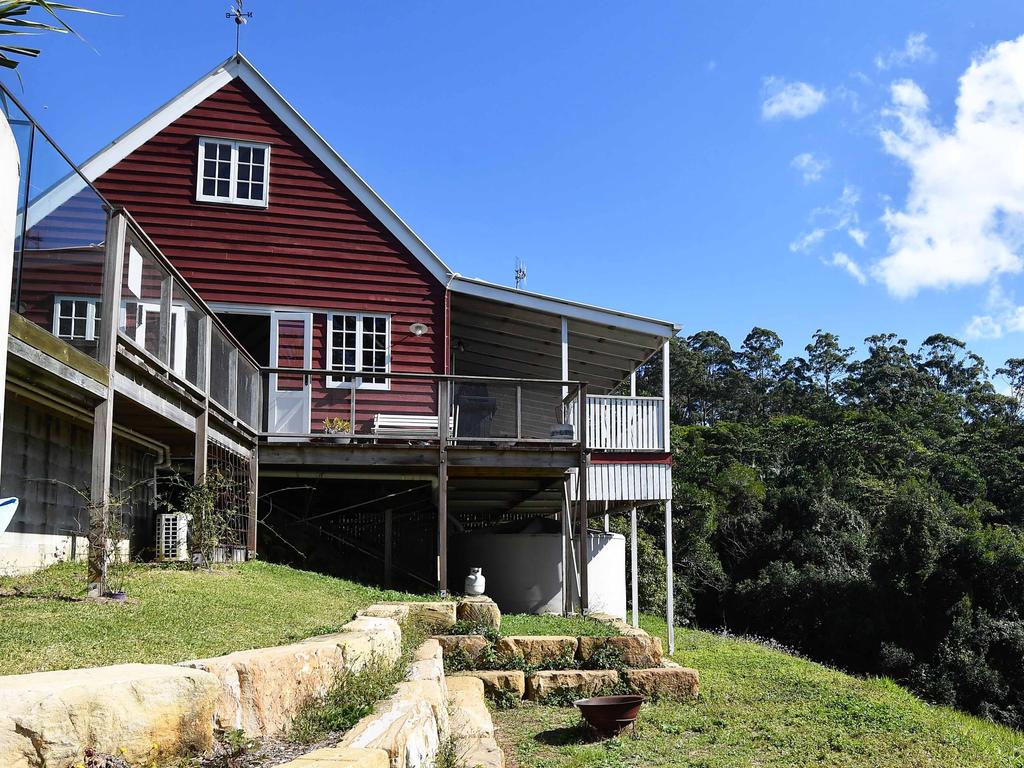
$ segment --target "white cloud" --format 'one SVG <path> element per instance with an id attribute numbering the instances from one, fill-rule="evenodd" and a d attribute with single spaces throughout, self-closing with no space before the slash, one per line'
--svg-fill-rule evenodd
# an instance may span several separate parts
<path id="1" fill-rule="evenodd" d="M 828 168 L 829 162 L 827 158 L 820 158 L 809 152 L 804 152 L 794 157 L 790 166 L 799 171 L 805 184 L 820 180 L 824 171 Z"/>
<path id="2" fill-rule="evenodd" d="M 859 247 L 863 248 L 868 237 L 868 233 L 860 228 L 852 227 L 847 230 L 847 233 Z"/>
<path id="3" fill-rule="evenodd" d="M 867 281 L 867 277 L 859 265 L 845 253 L 841 252 L 835 252 L 830 261 L 825 261 L 826 264 L 840 268 L 844 270 L 860 284 L 865 285 Z"/>
<path id="4" fill-rule="evenodd" d="M 770 120 L 789 118 L 800 119 L 816 113 L 826 103 L 826 96 L 824 92 L 805 82 L 788 82 L 781 78 L 773 77 L 765 78 L 763 85 L 763 100 L 761 110 L 763 119 Z"/>
<path id="5" fill-rule="evenodd" d="M 995 339 L 1000 338 L 1003 334 L 1002 326 L 994 317 L 987 316 L 974 316 L 965 328 L 964 333 L 967 340 L 987 339 Z"/>
<path id="6" fill-rule="evenodd" d="M 808 251 L 825 237 L 827 230 L 822 228 L 817 228 L 800 236 L 789 245 L 790 250 L 794 252 L 804 252 Z"/>
<path id="7" fill-rule="evenodd" d="M 876 56 L 874 62 L 877 69 L 882 70 L 903 66 L 922 61 L 933 61 L 936 53 L 927 44 L 927 34 L 922 32 L 908 34 L 902 49 L 895 49 Z"/>
<path id="8" fill-rule="evenodd" d="M 968 340 L 979 339 L 991 339 L 1000 338 L 1006 333 L 1015 333 L 1024 332 L 1024 306 L 1017 305 L 1012 297 L 1008 296 L 997 282 L 990 288 L 986 303 L 987 314 L 973 316 L 965 328 L 964 333 Z"/>
<path id="9" fill-rule="evenodd" d="M 950 130 L 936 126 L 928 112 L 928 97 L 913 81 L 901 80 L 891 86 L 891 106 L 883 113 L 892 123 L 879 133 L 886 152 L 905 163 L 910 172 L 907 199 L 902 210 L 887 209 L 882 219 L 889 234 L 888 253 L 871 271 L 895 296 L 908 297 L 925 288 L 944 288 L 987 283 L 1001 274 L 1020 272 L 1024 266 L 1020 253 L 1024 242 L 1024 135 L 1024 37 L 995 46 L 973 61 L 960 79 L 956 118 Z"/>
<path id="10" fill-rule="evenodd" d="M 855 229 L 859 220 L 857 209 L 860 197 L 859 189 L 849 184 L 845 184 L 838 200 L 834 204 L 815 208 L 808 218 L 813 227 L 809 232 L 802 234 L 788 246 L 792 252 L 808 252 L 831 232 Z"/>

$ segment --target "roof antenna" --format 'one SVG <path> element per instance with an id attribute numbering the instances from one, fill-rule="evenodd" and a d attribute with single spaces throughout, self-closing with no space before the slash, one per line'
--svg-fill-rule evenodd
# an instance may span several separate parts
<path id="1" fill-rule="evenodd" d="M 527 273 L 525 264 L 523 264 L 521 260 L 517 258 L 514 274 L 515 278 L 515 286 L 517 290 L 521 288 L 526 281 Z"/>
<path id="2" fill-rule="evenodd" d="M 253 16 L 253 11 L 245 12 L 243 6 L 243 0 L 235 0 L 234 6 L 229 6 L 228 10 L 225 14 L 225 18 L 234 19 L 236 26 L 236 57 L 240 51 L 240 32 L 242 25 L 246 24 Z"/>

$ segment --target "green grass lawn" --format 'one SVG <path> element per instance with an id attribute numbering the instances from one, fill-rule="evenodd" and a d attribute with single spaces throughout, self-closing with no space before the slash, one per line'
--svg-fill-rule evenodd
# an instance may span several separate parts
<path id="1" fill-rule="evenodd" d="M 170 663 L 250 648 L 275 645 L 337 630 L 361 607 L 375 601 L 415 599 L 413 595 L 385 591 L 321 575 L 256 561 L 206 572 L 144 566 L 133 567 L 126 588 L 131 600 L 123 605 L 67 600 L 84 593 L 85 573 L 83 564 L 60 564 L 29 576 L 0 578 L 0 675 L 129 662 Z M 9 596 L 15 589 L 29 596 Z"/>
<path id="2" fill-rule="evenodd" d="M 856 678 L 756 644 L 695 631 L 678 630 L 676 661 L 701 671 L 701 694 L 697 702 L 647 704 L 640 715 L 639 738 L 597 739 L 583 726 L 575 709 L 528 705 L 494 714 L 509 753 L 510 765 L 525 768 L 564 768 L 646 766 L 792 768 L 796 766 L 838 766 L 862 768 L 948 768 L 973 766 L 1024 767 L 1024 734 L 944 708 L 929 706 L 889 680 Z M 650 632 L 665 637 L 665 623 L 645 617 L 643 625 Z"/>
<path id="3" fill-rule="evenodd" d="M 513 768 L 566 768 L 656 766 L 791 768 L 795 766 L 843 766 L 853 768 L 950 768 L 962 766 L 1024 767 L 1024 735 L 944 708 L 928 706 L 889 680 L 859 679 L 759 645 L 700 632 L 679 630 L 675 660 L 700 669 L 702 690 L 698 702 L 648 704 L 641 713 L 640 738 L 593 739 L 573 709 L 529 705 L 494 713 Z M 126 662 L 170 662 L 283 643 L 338 629 L 360 607 L 374 601 L 415 598 L 260 561 L 203 572 L 153 567 L 135 567 L 126 586 L 132 601 L 124 605 L 68 600 L 83 593 L 84 566 L 60 564 L 30 577 L 0 578 L 0 674 Z M 504 618 L 503 634 L 594 634 L 608 631 L 603 625 L 587 620 L 512 615 Z M 664 638 L 665 624 L 645 616 L 645 629 Z"/>

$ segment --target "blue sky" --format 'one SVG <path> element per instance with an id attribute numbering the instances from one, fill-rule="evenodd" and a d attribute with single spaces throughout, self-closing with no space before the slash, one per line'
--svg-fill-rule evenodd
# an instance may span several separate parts
<path id="1" fill-rule="evenodd" d="M 527 263 L 529 289 L 674 320 L 688 333 L 710 327 L 738 344 L 753 324 L 778 330 L 796 355 L 817 327 L 836 331 L 850 345 L 875 332 L 894 331 L 916 344 L 933 331 L 963 337 L 996 368 L 1007 357 L 1024 355 L 1024 249 L 1024 65 L 1024 8 L 1017 2 L 841 3 L 609 3 L 332 2 L 253 0 L 254 21 L 243 30 L 243 52 L 451 267 L 468 275 L 510 284 L 517 257 Z M 40 39 L 45 55 L 22 66 L 25 102 L 74 159 L 83 159 L 229 55 L 235 43 L 226 0 L 158 2 L 91 0 L 92 6 L 121 16 L 76 20 L 89 46 L 68 37 Z"/>

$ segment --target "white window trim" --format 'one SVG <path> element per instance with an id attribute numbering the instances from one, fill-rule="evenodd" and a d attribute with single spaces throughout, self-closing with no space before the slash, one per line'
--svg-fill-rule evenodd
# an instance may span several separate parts
<path id="1" fill-rule="evenodd" d="M 211 137 L 199 137 L 199 144 L 197 157 L 196 200 L 200 202 L 208 202 L 266 208 L 269 202 L 271 153 L 271 146 L 267 143 Z M 266 153 L 264 171 L 264 194 L 262 200 L 240 199 L 236 197 L 238 158 L 238 150 L 240 146 L 264 149 Z M 204 177 L 203 171 L 207 144 L 230 144 L 232 148 L 230 163 L 229 196 L 207 195 L 203 194 L 202 189 Z"/>
<path id="2" fill-rule="evenodd" d="M 96 341 L 98 338 L 96 334 L 96 326 L 99 319 L 97 315 L 97 306 L 99 299 L 93 297 L 60 295 L 56 295 L 54 299 L 52 318 L 52 328 L 53 335 L 66 341 Z M 74 302 L 83 301 L 88 303 L 86 322 L 86 335 L 84 339 L 77 339 L 64 337 L 59 334 L 60 306 L 63 301 L 70 301 Z"/>
<path id="3" fill-rule="evenodd" d="M 382 382 L 366 382 L 362 380 L 363 318 L 384 318 L 386 326 L 386 340 L 385 373 L 390 374 L 392 363 L 392 329 L 391 314 L 385 313 L 342 311 L 336 311 L 327 313 L 327 324 L 325 332 L 327 355 L 327 369 L 333 370 L 333 358 L 334 354 L 333 337 L 334 317 L 342 317 L 355 316 L 357 320 L 356 339 L 356 372 L 339 372 L 352 379 L 347 381 L 328 376 L 326 384 L 327 388 L 352 388 L 354 384 L 359 389 L 386 391 L 391 389 L 391 379 L 387 378 Z M 371 377 L 380 374 L 368 373 L 366 375 Z"/>

